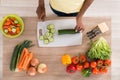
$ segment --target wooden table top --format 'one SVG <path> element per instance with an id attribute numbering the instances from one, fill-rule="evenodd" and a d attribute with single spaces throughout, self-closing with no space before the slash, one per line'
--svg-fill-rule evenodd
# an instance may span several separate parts
<path id="1" fill-rule="evenodd" d="M 81 46 L 64 47 L 54 48 L 42 48 L 38 47 L 37 40 L 37 22 L 37 18 L 33 17 L 25 17 L 23 18 L 25 25 L 25 29 L 23 33 L 20 37 L 14 39 L 10 39 L 3 36 L 3 79 L 1 80 L 111 80 L 111 68 L 109 68 L 109 72 L 107 74 L 101 75 L 102 74 L 96 75 L 92 75 L 88 78 L 84 78 L 81 74 L 82 73 L 78 71 L 74 74 L 70 74 L 66 73 L 65 68 L 66 68 L 61 62 L 61 56 L 66 53 L 70 54 L 72 56 L 78 55 L 80 53 L 85 53 L 88 49 L 90 45 L 90 41 L 86 36 L 86 32 L 90 30 L 90 29 L 94 27 L 98 24 L 104 22 L 109 26 L 110 30 L 102 35 L 108 42 L 110 45 L 111 43 L 111 19 L 108 17 L 87 17 L 83 18 L 83 22 L 86 28 L 83 34 L 83 41 Z M 28 76 L 24 71 L 19 73 L 13 72 L 12 73 L 9 69 L 9 66 L 13 50 L 16 44 L 20 43 L 21 42 L 25 40 L 32 40 L 35 45 L 34 47 L 30 48 L 30 51 L 32 51 L 36 57 L 40 60 L 40 62 L 46 63 L 48 66 L 48 71 L 44 74 L 37 74 L 36 76 L 32 77 Z"/>

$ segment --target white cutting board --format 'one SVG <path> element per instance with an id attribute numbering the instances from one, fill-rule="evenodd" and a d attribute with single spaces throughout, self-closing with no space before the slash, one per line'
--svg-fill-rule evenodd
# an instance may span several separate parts
<path id="1" fill-rule="evenodd" d="M 37 35 L 38 43 L 40 47 L 59 47 L 70 46 L 81 45 L 82 43 L 82 33 L 74 34 L 68 34 L 62 35 L 58 35 L 58 30 L 63 29 L 74 29 L 76 25 L 76 20 L 74 19 L 60 19 L 58 20 L 48 20 L 44 22 L 38 22 L 37 27 Z M 42 30 L 43 35 L 47 30 L 47 25 L 49 25 L 50 24 L 54 24 L 55 26 L 56 31 L 54 35 L 54 42 L 52 42 L 48 44 L 44 44 L 43 40 L 40 40 L 39 38 L 40 34 L 39 33 L 39 29 L 43 29 Z"/>

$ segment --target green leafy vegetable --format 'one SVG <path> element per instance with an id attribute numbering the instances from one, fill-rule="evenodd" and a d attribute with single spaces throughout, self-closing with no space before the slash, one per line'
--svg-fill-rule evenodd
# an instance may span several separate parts
<path id="1" fill-rule="evenodd" d="M 92 45 L 90 49 L 87 54 L 88 57 L 92 59 L 99 59 L 103 60 L 110 59 L 111 53 L 111 49 L 109 45 L 106 40 L 102 37 L 99 38 L 99 39 L 92 43 Z"/>

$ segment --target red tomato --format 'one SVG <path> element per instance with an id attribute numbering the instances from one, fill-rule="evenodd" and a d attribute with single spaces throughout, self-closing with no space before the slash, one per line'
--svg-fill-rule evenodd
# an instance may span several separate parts
<path id="1" fill-rule="evenodd" d="M 77 56 L 73 56 L 75 57 L 72 57 L 72 62 L 73 64 L 77 64 L 79 62 L 79 58 Z"/>
<path id="2" fill-rule="evenodd" d="M 84 68 L 89 68 L 89 64 L 90 66 L 89 62 L 85 62 L 84 64 Z"/>
<path id="3" fill-rule="evenodd" d="M 95 67 L 92 71 L 93 74 L 98 74 L 99 72 L 100 71 L 96 68 Z"/>
<path id="4" fill-rule="evenodd" d="M 77 64 L 76 66 L 77 70 L 81 71 L 83 68 L 84 67 L 80 64 Z"/>
<path id="5" fill-rule="evenodd" d="M 105 66 L 110 66 L 111 64 L 111 60 L 105 60 L 104 63 Z"/>
<path id="6" fill-rule="evenodd" d="M 109 70 L 105 67 L 106 68 L 100 68 L 100 72 L 103 73 L 107 73 L 108 71 Z"/>
<path id="7" fill-rule="evenodd" d="M 93 62 L 91 62 L 90 66 L 92 67 L 90 68 L 95 68 L 97 64 L 94 60 Z"/>
<path id="8" fill-rule="evenodd" d="M 98 60 L 97 62 L 97 66 L 103 66 L 103 60 Z"/>
<path id="9" fill-rule="evenodd" d="M 86 59 L 86 55 L 82 54 L 81 56 L 80 54 L 80 63 L 86 62 L 87 58 Z"/>

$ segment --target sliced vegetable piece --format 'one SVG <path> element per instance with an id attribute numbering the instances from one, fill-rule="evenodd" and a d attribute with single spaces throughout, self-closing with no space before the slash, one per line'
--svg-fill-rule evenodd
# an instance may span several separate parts
<path id="1" fill-rule="evenodd" d="M 40 40 L 43 40 L 45 38 L 42 36 L 40 36 Z"/>
<path id="2" fill-rule="evenodd" d="M 49 40 L 45 39 L 47 40 L 44 40 L 44 43 L 47 44 L 49 43 Z"/>

